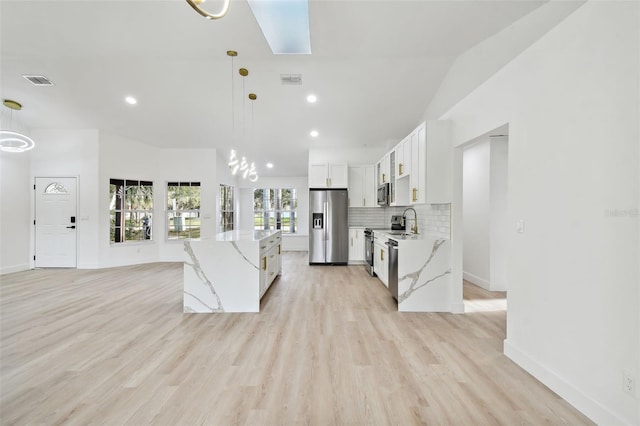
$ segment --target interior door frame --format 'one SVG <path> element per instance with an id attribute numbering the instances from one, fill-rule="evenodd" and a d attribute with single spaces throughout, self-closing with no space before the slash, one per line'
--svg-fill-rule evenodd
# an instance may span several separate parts
<path id="1" fill-rule="evenodd" d="M 76 224 L 75 242 L 76 250 L 75 258 L 76 262 L 75 270 L 78 268 L 79 260 L 79 254 L 78 245 L 80 228 L 79 223 L 81 221 L 79 216 L 80 208 L 80 176 L 68 174 L 64 175 L 58 174 L 43 174 L 32 176 L 32 197 L 30 197 L 31 201 L 31 225 L 30 252 L 29 261 L 30 269 L 35 269 L 36 229 L 35 220 L 36 222 L 36 183 L 37 179 L 46 178 L 50 178 L 54 179 L 61 178 L 74 178 L 76 181 Z"/>

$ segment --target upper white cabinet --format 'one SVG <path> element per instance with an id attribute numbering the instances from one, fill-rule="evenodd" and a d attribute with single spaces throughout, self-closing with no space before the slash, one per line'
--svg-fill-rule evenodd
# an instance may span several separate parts
<path id="1" fill-rule="evenodd" d="M 390 174 L 392 194 L 391 199 L 391 205 L 402 206 L 427 203 L 431 204 L 442 203 L 450 203 L 452 198 L 453 149 L 451 145 L 450 127 L 447 121 L 431 121 L 422 123 L 396 146 L 381 162 L 390 157 L 395 157 L 395 160 L 387 160 L 393 169 Z"/>
<path id="2" fill-rule="evenodd" d="M 373 165 L 359 165 L 357 166 L 349 166 L 348 171 L 348 179 L 349 183 L 348 187 L 349 193 L 349 207 L 373 207 L 377 206 L 376 197 L 375 184 L 374 169 Z"/>
<path id="3" fill-rule="evenodd" d="M 346 163 L 322 163 L 318 164 L 309 164 L 309 188 L 348 188 L 348 167 Z"/>
<path id="4" fill-rule="evenodd" d="M 411 137 L 409 136 L 397 145 L 395 149 L 396 167 L 395 175 L 397 179 L 403 178 L 411 173 L 411 162 L 412 158 L 411 145 Z"/>
<path id="5" fill-rule="evenodd" d="M 390 155 L 386 154 L 376 165 L 376 183 L 378 186 L 382 184 L 390 182 Z"/>
<path id="6" fill-rule="evenodd" d="M 427 203 L 431 204 L 442 203 L 450 203 L 452 198 L 453 152 L 451 141 L 449 123 L 444 121 L 429 121 L 418 126 L 411 135 L 411 154 L 412 158 L 411 167 L 410 200 L 412 204 L 418 204 Z"/>

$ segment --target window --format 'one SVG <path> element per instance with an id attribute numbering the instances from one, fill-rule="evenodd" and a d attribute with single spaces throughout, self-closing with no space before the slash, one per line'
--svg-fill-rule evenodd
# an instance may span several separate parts
<path id="1" fill-rule="evenodd" d="M 167 187 L 167 226 L 168 224 L 167 237 L 169 240 L 190 239 L 200 238 L 201 232 L 200 209 L 201 191 L 199 182 L 168 182 Z"/>
<path id="2" fill-rule="evenodd" d="M 283 234 L 292 234 L 297 232 L 297 198 L 295 189 L 256 189 L 254 192 L 254 229 L 259 230 L 281 230 Z"/>
<path id="3" fill-rule="evenodd" d="M 153 193 L 153 183 L 148 181 L 117 179 L 110 179 L 110 243 L 120 243 L 130 241 L 152 240 Z"/>
<path id="4" fill-rule="evenodd" d="M 229 231 L 234 229 L 234 189 L 232 186 L 221 184 L 220 187 L 220 215 L 219 232 L 224 232 Z"/>

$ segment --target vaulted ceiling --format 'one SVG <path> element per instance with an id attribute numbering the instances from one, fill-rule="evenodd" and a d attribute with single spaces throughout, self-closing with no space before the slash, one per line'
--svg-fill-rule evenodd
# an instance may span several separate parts
<path id="1" fill-rule="evenodd" d="M 545 1 L 369 0 L 309 0 L 312 55 L 273 55 L 246 1 L 232 0 L 228 16 L 212 22 L 201 17 L 183 0 L 159 1 L 107 1 L 87 0 L 65 1 L 1 1 L 0 6 L 1 70 L 0 88 L 3 98 L 15 99 L 24 105 L 19 118 L 32 129 L 74 129 L 95 128 L 159 147 L 218 148 L 226 153 L 233 144 L 255 161 L 261 176 L 306 176 L 308 149 L 313 148 L 380 146 L 401 138 L 417 125 L 455 57 L 542 5 Z M 23 74 L 43 74 L 56 84 L 50 87 L 36 87 L 23 78 Z M 282 85 L 281 74 L 302 74 L 302 85 Z M 233 73 L 226 50 L 238 50 Z M 138 104 L 132 107 L 123 101 L 126 95 L 136 96 Z M 249 69 L 249 76 L 243 79 L 236 71 L 240 66 Z M 319 100 L 311 105 L 304 98 L 313 92 Z M 259 98 L 252 103 L 245 96 L 253 91 Z M 317 129 L 321 135 L 315 139 L 309 136 L 310 129 Z M 263 165 L 268 161 L 275 163 L 274 169 L 268 171 Z"/>

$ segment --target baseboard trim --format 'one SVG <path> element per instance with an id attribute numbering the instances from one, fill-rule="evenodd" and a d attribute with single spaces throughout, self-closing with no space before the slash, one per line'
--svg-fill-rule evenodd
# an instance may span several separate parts
<path id="1" fill-rule="evenodd" d="M 488 281 L 473 274 L 463 271 L 463 279 L 481 287 L 486 290 L 491 291 L 489 281 Z"/>
<path id="2" fill-rule="evenodd" d="M 541 364 L 528 354 L 506 339 L 504 341 L 504 354 L 518 365 L 553 391 L 586 416 L 597 424 L 607 425 L 612 424 L 633 424 L 633 421 L 621 418 L 609 409 L 584 393 L 554 371 Z"/>
<path id="3" fill-rule="evenodd" d="M 13 273 L 25 271 L 31 269 L 29 263 L 24 263 L 26 264 L 21 264 L 3 267 L 0 270 L 0 275 L 10 274 Z"/>

